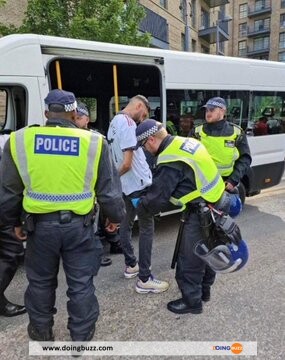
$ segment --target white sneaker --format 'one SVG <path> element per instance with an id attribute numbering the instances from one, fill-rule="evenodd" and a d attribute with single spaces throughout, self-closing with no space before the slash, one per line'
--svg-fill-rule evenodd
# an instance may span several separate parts
<path id="1" fill-rule="evenodd" d="M 137 276 L 139 272 L 139 268 L 138 263 L 133 267 L 129 266 L 126 266 L 124 273 L 124 277 L 127 279 L 129 279 L 133 278 Z"/>
<path id="2" fill-rule="evenodd" d="M 169 283 L 165 281 L 163 281 L 156 279 L 151 275 L 147 281 L 145 282 L 141 281 L 143 280 L 138 279 L 136 285 L 136 292 L 141 294 L 146 293 L 150 293 L 148 292 L 155 293 L 161 293 L 169 289 Z"/>

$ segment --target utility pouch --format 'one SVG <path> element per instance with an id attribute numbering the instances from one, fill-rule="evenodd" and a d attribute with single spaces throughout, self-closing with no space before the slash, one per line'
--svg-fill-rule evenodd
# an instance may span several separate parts
<path id="1" fill-rule="evenodd" d="M 29 214 L 27 213 L 24 218 L 24 222 L 23 226 L 24 226 L 26 231 L 29 233 L 30 233 L 34 232 L 35 228 L 35 224 L 34 217 L 32 214 Z"/>
<path id="2" fill-rule="evenodd" d="M 90 213 L 85 215 L 84 218 L 84 222 L 83 222 L 85 227 L 87 227 L 93 224 L 94 224 L 96 217 L 96 211 L 94 208 Z"/>
<path id="3" fill-rule="evenodd" d="M 237 245 L 239 244 L 242 239 L 240 229 L 239 227 L 233 220 L 229 215 L 222 214 L 220 215 L 215 214 L 215 224 L 214 231 L 216 235 L 217 238 L 223 243 L 233 243 Z"/>
<path id="4" fill-rule="evenodd" d="M 63 224 L 70 223 L 72 219 L 72 212 L 63 210 L 61 211 L 59 211 L 59 220 L 60 224 Z"/>
<path id="5" fill-rule="evenodd" d="M 211 211 L 208 206 L 207 207 L 205 203 L 200 203 L 198 208 L 197 211 L 198 216 L 204 240 L 207 242 L 209 241 L 211 234 L 211 233 L 213 226 L 213 221 Z"/>

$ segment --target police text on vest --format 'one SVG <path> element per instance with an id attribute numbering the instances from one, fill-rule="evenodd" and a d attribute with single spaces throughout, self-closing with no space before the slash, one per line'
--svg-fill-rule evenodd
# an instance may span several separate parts
<path id="1" fill-rule="evenodd" d="M 39 135 L 39 134 L 35 136 L 35 145 L 34 152 L 40 154 L 62 155 L 77 156 L 79 155 L 79 138 L 77 137 L 64 136 L 48 135 Z"/>

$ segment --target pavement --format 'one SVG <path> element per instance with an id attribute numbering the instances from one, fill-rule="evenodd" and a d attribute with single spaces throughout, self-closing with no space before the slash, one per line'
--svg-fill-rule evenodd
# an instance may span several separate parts
<path id="1" fill-rule="evenodd" d="M 111 266 L 102 268 L 95 280 L 96 292 L 100 306 L 100 316 L 96 326 L 94 341 L 210 341 L 217 343 L 224 341 L 257 341 L 258 351 L 257 360 L 285 360 L 285 269 L 284 265 L 285 253 L 285 186 L 283 186 L 268 190 L 257 196 L 248 198 L 243 212 L 237 221 L 241 228 L 243 236 L 248 242 L 250 250 L 250 259 L 248 265 L 239 272 L 218 276 L 212 291 L 212 300 L 205 304 L 203 313 L 199 315 L 177 315 L 168 311 L 166 307 L 167 302 L 179 298 L 180 294 L 176 284 L 174 271 L 170 267 L 174 247 L 179 223 L 179 214 L 163 217 L 156 224 L 156 234 L 153 249 L 152 273 L 157 277 L 170 282 L 170 289 L 162 294 L 137 294 L 134 289 L 136 279 L 127 280 L 123 276 L 124 263 L 122 254 L 111 255 L 113 262 Z M 28 316 L 24 315 L 14 318 L 0 318 L 0 339 L 1 359 L 29 359 L 28 350 L 28 339 L 26 329 L 28 322 Z M 62 269 L 60 269 L 56 305 L 58 312 L 56 316 L 54 329 L 56 340 L 70 341 L 69 333 L 66 327 L 67 322 L 65 277 Z M 14 302 L 23 303 L 23 294 L 27 285 L 24 268 L 20 267 L 13 281 L 6 292 L 7 297 Z M 107 359 L 132 359 L 139 360 L 156 359 L 170 360 L 174 357 L 161 356 L 115 357 L 109 356 Z M 181 356 L 176 359 L 195 359 L 200 360 L 217 358 L 213 356 Z M 134 229 L 134 245 L 136 252 L 138 247 L 137 228 Z M 50 359 L 69 359 L 65 356 L 54 356 Z M 230 356 L 219 356 L 218 359 L 228 359 Z M 50 357 L 43 356 L 35 358 L 45 360 Z M 106 357 L 96 355 L 97 359 L 106 359 Z M 84 359 L 90 359 L 95 357 L 85 356 Z M 250 358 L 245 356 L 238 358 Z"/>

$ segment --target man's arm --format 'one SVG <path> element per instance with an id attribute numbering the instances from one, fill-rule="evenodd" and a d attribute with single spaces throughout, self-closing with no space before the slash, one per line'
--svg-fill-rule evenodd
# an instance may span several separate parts
<path id="1" fill-rule="evenodd" d="M 125 214 L 125 205 L 122 196 L 122 191 L 121 184 L 118 172 L 115 167 L 106 141 L 104 139 L 103 142 L 102 153 L 101 157 L 98 172 L 98 177 L 95 190 L 97 199 L 100 206 L 100 209 L 104 215 L 108 218 L 111 223 L 120 223 L 123 218 Z"/>
<path id="2" fill-rule="evenodd" d="M 10 147 L 10 140 L 8 140 L 5 145 L 2 156 L 0 166 L 0 225 L 2 224 L 14 226 L 18 227 L 21 223 L 20 219 L 22 208 L 22 203 L 24 186 L 15 164 L 12 157 Z"/>
<path id="3" fill-rule="evenodd" d="M 132 166 L 133 154 L 133 150 L 128 149 L 128 150 L 123 151 L 123 161 L 119 169 L 118 168 L 119 174 L 121 176 L 130 170 Z"/>
<path id="4" fill-rule="evenodd" d="M 141 199 L 138 210 L 141 206 L 150 213 L 154 215 L 162 211 L 168 210 L 171 205 L 169 201 L 170 198 L 176 189 L 179 182 L 182 180 L 183 174 L 182 172 L 175 168 L 170 166 L 160 166 L 155 170 L 155 174 L 153 178 L 153 182 L 151 186 L 147 188 L 146 194 Z"/>
<path id="5" fill-rule="evenodd" d="M 238 150 L 240 155 L 238 159 L 236 160 L 234 165 L 234 169 L 232 173 L 227 180 L 227 182 L 233 185 L 237 185 L 243 177 L 248 171 L 252 160 L 248 143 L 246 135 L 243 132 L 238 138 L 236 146 Z"/>

